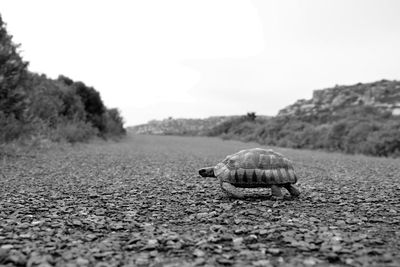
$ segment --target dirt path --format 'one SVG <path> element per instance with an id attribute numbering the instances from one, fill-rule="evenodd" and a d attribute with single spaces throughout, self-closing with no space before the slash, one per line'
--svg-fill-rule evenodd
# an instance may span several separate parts
<path id="1" fill-rule="evenodd" d="M 0 159 L 0 266 L 124 266 L 336 266 L 400 266 L 400 160 L 394 160 L 285 149 L 276 149 L 296 162 L 295 166 L 300 178 L 298 187 L 303 192 L 299 200 L 270 201 L 268 189 L 261 193 L 264 197 L 240 201 L 229 199 L 222 194 L 215 179 L 199 177 L 196 172 L 198 168 L 214 164 L 229 154 L 241 149 L 260 145 L 205 138 L 142 136 L 131 136 L 119 143 L 81 145 L 70 148 L 55 149 L 45 152 Z"/>

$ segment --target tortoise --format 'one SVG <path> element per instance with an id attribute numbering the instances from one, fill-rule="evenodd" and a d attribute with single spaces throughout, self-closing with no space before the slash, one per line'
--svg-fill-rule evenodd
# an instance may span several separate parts
<path id="1" fill-rule="evenodd" d="M 245 198 L 244 192 L 237 188 L 271 188 L 272 199 L 276 200 L 283 199 L 283 195 L 281 191 L 281 187 L 286 188 L 292 197 L 298 197 L 300 194 L 299 190 L 293 186 L 297 181 L 297 176 L 294 171 L 292 162 L 280 154 L 270 149 L 253 148 L 240 151 L 234 154 L 227 156 L 223 161 L 212 167 L 206 167 L 199 170 L 199 174 L 203 177 L 217 177 L 220 181 L 221 188 L 228 196 L 236 198 Z"/>

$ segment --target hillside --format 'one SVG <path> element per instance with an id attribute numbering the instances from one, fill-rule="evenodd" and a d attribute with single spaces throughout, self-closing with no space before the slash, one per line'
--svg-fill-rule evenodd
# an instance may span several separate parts
<path id="1" fill-rule="evenodd" d="M 139 125 L 131 127 L 128 127 L 128 131 L 132 133 L 139 134 L 171 135 L 204 135 L 208 131 L 217 125 L 222 123 L 228 120 L 235 118 L 237 116 L 216 116 L 203 119 L 191 119 L 179 118 L 175 119 L 173 118 L 169 118 L 161 120 L 154 120 L 150 121 L 146 124 Z"/>
<path id="2" fill-rule="evenodd" d="M 378 82 L 348 86 L 339 86 L 322 90 L 315 90 L 311 100 L 301 100 L 279 111 L 278 115 L 267 120 L 250 120 L 245 117 L 220 124 L 209 131 L 206 135 L 219 136 L 225 139 L 236 139 L 244 141 L 255 141 L 261 144 L 285 147 L 313 149 L 332 151 L 339 151 L 352 154 L 365 154 L 369 155 L 400 157 L 400 82 L 383 80 Z"/>
<path id="3" fill-rule="evenodd" d="M 241 116 L 230 116 L 213 117 L 206 119 L 167 119 L 159 121 L 152 121 L 147 124 L 136 126 L 129 129 L 130 133 L 169 135 L 196 135 L 217 136 L 227 139 L 235 139 L 243 141 L 254 141 L 264 145 L 268 145 L 284 147 L 314 149 L 332 151 L 339 151 L 352 154 L 364 154 L 378 156 L 400 157 L 400 82 L 396 81 L 381 80 L 376 82 L 346 86 L 338 86 L 321 90 L 315 90 L 311 99 L 307 100 L 300 100 L 279 111 L 277 116 L 273 117 L 261 116 L 251 113 Z"/>
<path id="4" fill-rule="evenodd" d="M 373 108 L 382 112 L 389 112 L 393 115 L 400 115 L 400 81 L 393 81 L 383 80 L 375 82 L 363 84 L 361 83 L 349 86 L 334 86 L 336 87 L 320 90 L 314 90 L 312 98 L 308 100 L 302 99 L 287 107 L 279 111 L 278 116 L 296 115 L 297 116 L 306 116 L 315 115 L 322 112 L 330 112 L 333 116 L 339 111 L 343 112 L 343 109 L 348 109 L 366 106 Z"/>

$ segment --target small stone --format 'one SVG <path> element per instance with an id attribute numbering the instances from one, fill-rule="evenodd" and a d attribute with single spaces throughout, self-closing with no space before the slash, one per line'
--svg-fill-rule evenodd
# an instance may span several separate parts
<path id="1" fill-rule="evenodd" d="M 82 226 L 82 222 L 80 220 L 76 219 L 74 219 L 73 221 L 72 219 L 72 224 L 76 226 Z"/>
<path id="2" fill-rule="evenodd" d="M 327 260 L 331 263 L 337 262 L 340 261 L 340 257 L 335 253 L 329 253 L 327 256 Z"/>
<path id="3" fill-rule="evenodd" d="M 32 237 L 33 236 L 29 233 L 24 233 L 26 234 L 20 234 L 19 237 L 28 239 Z"/>
<path id="4" fill-rule="evenodd" d="M 6 245 L 2 245 L 0 248 L 1 249 L 5 250 L 9 250 L 13 248 L 14 246 L 10 244 L 4 244 Z"/>
<path id="5" fill-rule="evenodd" d="M 158 251 L 156 250 L 151 251 L 149 252 L 149 256 L 154 258 L 155 257 L 158 255 Z"/>
<path id="6" fill-rule="evenodd" d="M 265 267 L 271 267 L 273 266 L 269 260 L 263 259 L 265 260 L 260 260 L 252 262 L 253 267 L 254 266 Z"/>
<path id="7" fill-rule="evenodd" d="M 219 205 L 226 211 L 228 211 L 232 209 L 232 204 L 229 203 L 229 204 L 224 203 L 224 204 Z"/>
<path id="8" fill-rule="evenodd" d="M 75 263 L 69 262 L 65 264 L 65 267 L 80 267 Z"/>
<path id="9" fill-rule="evenodd" d="M 21 266 L 26 264 L 27 260 L 27 258 L 24 254 L 19 251 L 15 250 L 10 250 L 8 257 L 8 260 L 15 264 L 16 265 L 21 265 Z"/>
<path id="10" fill-rule="evenodd" d="M 8 254 L 8 250 L 4 249 L 1 249 L 0 247 L 0 262 L 2 262 L 6 259 Z"/>
<path id="11" fill-rule="evenodd" d="M 210 217 L 213 217 L 217 215 L 218 213 L 215 211 L 213 211 L 208 214 Z"/>
<path id="12" fill-rule="evenodd" d="M 197 219 L 200 219 L 208 217 L 208 213 L 204 212 L 200 213 L 197 213 L 196 216 Z"/>
<path id="13" fill-rule="evenodd" d="M 204 265 L 206 260 L 204 259 L 206 258 L 196 258 L 194 262 L 193 263 L 194 266 L 202 266 Z"/>
<path id="14" fill-rule="evenodd" d="M 81 266 L 84 266 L 89 264 L 89 260 L 86 259 L 81 257 L 79 257 L 76 259 L 76 263 Z"/>
<path id="15" fill-rule="evenodd" d="M 149 257 L 148 253 L 140 253 L 137 257 L 135 261 L 136 266 L 148 266 L 149 264 Z"/>
<path id="16" fill-rule="evenodd" d="M 308 266 L 312 266 L 316 264 L 317 264 L 317 260 L 315 258 L 311 257 L 307 258 L 303 261 L 303 263 Z"/>
<path id="17" fill-rule="evenodd" d="M 277 248 L 269 248 L 268 247 L 267 252 L 273 255 L 277 255 L 281 253 L 281 250 Z"/>
<path id="18" fill-rule="evenodd" d="M 98 237 L 94 234 L 89 234 L 85 236 L 87 237 L 86 238 L 90 241 L 92 241 Z"/>
<path id="19" fill-rule="evenodd" d="M 344 225 L 347 223 L 343 220 L 338 220 L 335 222 L 339 225 Z"/>
<path id="20" fill-rule="evenodd" d="M 264 236 L 262 235 L 267 235 L 269 232 L 269 230 L 263 229 L 259 231 L 259 235 Z"/>
<path id="21" fill-rule="evenodd" d="M 146 244 L 145 249 L 151 250 L 156 249 L 159 245 L 158 240 L 156 239 L 150 239 L 149 241 L 148 239 L 147 246 Z"/>
<path id="22" fill-rule="evenodd" d="M 197 257 L 203 257 L 205 256 L 205 252 L 199 249 L 195 249 L 193 252 L 193 255 Z"/>
<path id="23" fill-rule="evenodd" d="M 241 227 L 243 228 L 239 228 L 234 231 L 235 234 L 241 234 L 249 232 L 249 230 L 245 228 Z"/>
<path id="24" fill-rule="evenodd" d="M 250 235 L 246 237 L 246 241 L 254 241 L 258 239 L 256 235 L 252 234 L 250 234 Z"/>
<path id="25" fill-rule="evenodd" d="M 96 263 L 95 267 L 110 267 L 110 265 L 108 263 L 104 262 L 99 262 L 97 263 Z"/>
<path id="26" fill-rule="evenodd" d="M 382 256 L 384 261 L 388 262 L 393 260 L 394 258 L 394 256 L 390 253 L 386 252 L 388 253 L 384 253 Z"/>
<path id="27" fill-rule="evenodd" d="M 234 260 L 225 258 L 219 258 L 218 257 L 217 262 L 224 265 L 230 265 L 234 263 Z"/>
<path id="28" fill-rule="evenodd" d="M 124 227 L 123 223 L 112 223 L 110 227 L 112 230 L 119 230 L 124 229 Z"/>
<path id="29" fill-rule="evenodd" d="M 237 246 L 243 243 L 244 239 L 241 237 L 237 238 L 234 238 L 232 241 L 235 247 L 236 246 Z"/>

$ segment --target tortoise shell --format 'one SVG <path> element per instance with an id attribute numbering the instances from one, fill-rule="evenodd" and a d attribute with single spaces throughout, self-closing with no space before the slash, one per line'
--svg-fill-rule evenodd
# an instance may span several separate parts
<path id="1" fill-rule="evenodd" d="M 276 185 L 293 184 L 297 182 L 297 177 L 294 171 L 291 161 L 286 158 L 282 155 L 270 149 L 267 150 L 258 148 L 243 150 L 228 156 L 220 163 L 214 167 L 214 175 L 219 178 L 221 182 L 227 182 L 237 187 L 269 187 L 272 185 Z"/>

